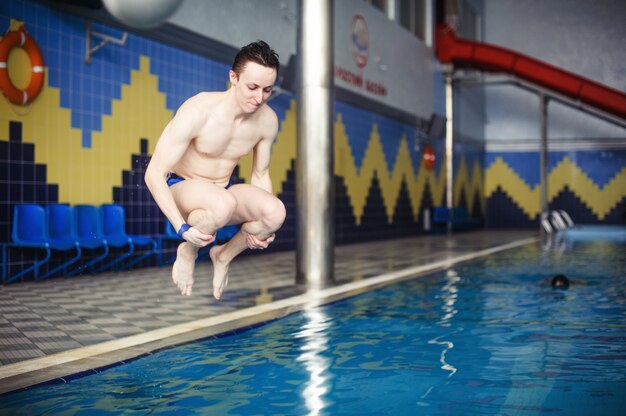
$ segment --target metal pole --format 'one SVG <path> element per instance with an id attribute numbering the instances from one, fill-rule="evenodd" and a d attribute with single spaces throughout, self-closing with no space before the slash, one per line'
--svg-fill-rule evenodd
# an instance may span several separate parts
<path id="1" fill-rule="evenodd" d="M 452 232 L 452 221 L 454 209 L 453 202 L 453 188 L 454 184 L 453 177 L 453 129 L 454 125 L 453 100 L 453 77 L 452 70 L 446 71 L 446 84 L 445 88 L 446 100 L 446 147 L 445 151 L 446 157 L 446 204 L 449 214 L 449 220 L 447 226 L 448 232 Z"/>
<path id="2" fill-rule="evenodd" d="M 423 5 L 424 9 L 423 25 L 424 29 L 424 42 L 426 46 L 432 48 L 434 45 L 434 35 L 435 17 L 435 13 L 434 0 L 425 0 Z"/>
<path id="3" fill-rule="evenodd" d="M 547 217 L 549 209 L 548 200 L 548 132 L 547 111 L 549 99 L 545 94 L 541 93 L 539 94 L 540 104 L 539 112 L 540 130 L 540 181 L 541 185 L 540 204 L 540 224 L 539 226 L 542 233 L 544 232 L 541 222 L 543 219 Z"/>
<path id="4" fill-rule="evenodd" d="M 297 249 L 296 256 L 297 270 L 296 281 L 313 289 L 323 287 L 334 281 L 334 203 L 333 94 L 333 0 L 299 0 L 299 31 L 298 54 L 300 58 L 298 94 L 298 128 L 296 176 L 297 232 Z"/>
<path id="5" fill-rule="evenodd" d="M 387 0 L 384 5 L 384 9 L 385 13 L 390 20 L 394 21 L 398 21 L 396 0 Z"/>

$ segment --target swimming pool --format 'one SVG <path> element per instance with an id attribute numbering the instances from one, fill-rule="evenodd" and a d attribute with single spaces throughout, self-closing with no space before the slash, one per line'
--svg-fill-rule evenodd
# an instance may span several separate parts
<path id="1" fill-rule="evenodd" d="M 349 415 L 382 414 L 407 415 L 534 414 L 621 414 L 626 402 L 626 251 L 623 244 L 603 243 L 564 243 L 548 248 L 533 244 L 460 265 L 448 270 L 394 285 L 330 305 L 313 308 L 240 333 L 164 350 L 123 365 L 61 384 L 51 384 L 0 396 L 0 414 L 134 414 L 196 414 L 200 415 L 247 414 L 297 415 L 308 414 Z M 551 289 L 546 278 L 562 272 L 574 281 L 569 290 Z"/>

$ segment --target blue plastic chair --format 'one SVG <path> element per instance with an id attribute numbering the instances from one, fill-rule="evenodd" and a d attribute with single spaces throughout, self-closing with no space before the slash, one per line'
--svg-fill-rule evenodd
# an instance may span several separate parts
<path id="1" fill-rule="evenodd" d="M 115 204 L 105 204 L 100 207 L 102 230 L 102 235 L 109 245 L 116 247 L 120 247 L 126 245 L 130 246 L 129 252 L 105 266 L 111 267 L 120 263 L 133 254 L 135 246 L 152 246 L 145 253 L 120 267 L 120 269 L 126 269 L 150 256 L 156 252 L 157 248 L 157 242 L 151 237 L 127 234 L 125 230 L 125 212 L 122 206 Z"/>
<path id="2" fill-rule="evenodd" d="M 176 241 L 181 242 L 183 241 L 179 238 L 170 222 L 166 219 L 165 221 L 164 234 L 158 236 L 158 248 L 157 261 L 160 267 L 171 263 L 175 260 L 176 256 L 171 257 L 164 261 L 163 255 L 164 245 L 164 241 Z"/>
<path id="3" fill-rule="evenodd" d="M 108 238 L 104 235 L 101 210 L 98 207 L 90 205 L 75 205 L 76 217 L 76 223 L 77 233 L 87 239 L 105 241 L 108 248 L 112 247 L 119 248 L 128 247 L 128 251 L 120 255 L 108 262 L 95 269 L 94 272 L 101 272 L 110 268 L 132 255 L 134 251 L 134 246 L 128 238 Z"/>
<path id="4" fill-rule="evenodd" d="M 90 229 L 85 227 L 85 222 L 79 220 L 85 215 L 84 212 L 90 208 L 94 209 L 97 216 L 97 208 L 89 206 L 83 206 L 79 209 L 74 209 L 68 205 L 62 204 L 48 204 L 46 208 L 48 219 L 50 238 L 56 236 L 62 239 L 76 241 L 81 248 L 92 250 L 103 249 L 102 253 L 86 263 L 67 273 L 68 276 L 73 276 L 84 270 L 89 268 L 105 258 L 108 254 L 109 250 L 106 241 L 98 237 L 96 233 L 92 233 Z"/>
<path id="5" fill-rule="evenodd" d="M 434 207 L 433 210 L 433 223 L 440 224 L 447 224 L 447 223 L 450 219 L 449 213 L 449 209 L 448 208 L 443 206 L 438 206 L 440 207 Z"/>
<path id="6" fill-rule="evenodd" d="M 3 270 L 3 279 L 7 284 L 34 270 L 36 280 L 41 280 L 46 278 L 74 263 L 81 257 L 81 250 L 77 242 L 62 238 L 60 234 L 64 225 L 62 223 L 55 228 L 53 237 L 49 237 L 46 212 L 42 206 L 35 204 L 19 204 L 14 206 L 14 213 L 12 231 L 12 239 L 13 243 L 8 245 L 10 247 L 26 247 L 44 249 L 45 255 L 42 260 L 36 260 L 33 265 L 7 278 L 6 275 L 6 269 Z M 53 268 L 42 276 L 39 276 L 39 268 L 50 260 L 51 256 L 51 250 L 66 251 L 75 250 L 76 254 L 73 258 Z M 6 257 L 3 261 L 4 268 L 6 266 Z"/>
<path id="7" fill-rule="evenodd" d="M 110 245 L 119 248 L 129 245 L 128 241 L 121 242 L 117 241 L 111 242 L 106 239 L 103 234 L 102 228 L 100 211 L 98 207 L 91 205 L 85 205 L 81 204 L 74 207 L 77 236 L 86 241 L 100 241 L 104 243 L 106 247 L 106 255 L 108 255 Z M 117 263 L 118 257 L 112 261 L 102 265 L 98 268 L 93 272 L 100 272 L 108 268 Z M 129 246 L 129 251 L 125 257 L 132 255 L 133 248 Z M 104 260 L 105 256 L 98 260 Z M 90 265 L 91 268 L 96 262 Z M 87 269 L 84 266 L 81 270 Z"/>

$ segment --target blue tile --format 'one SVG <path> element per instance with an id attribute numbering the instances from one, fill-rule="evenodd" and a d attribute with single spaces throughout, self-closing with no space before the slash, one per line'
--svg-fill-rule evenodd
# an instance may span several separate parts
<path id="1" fill-rule="evenodd" d="M 83 130 L 82 133 L 82 147 L 85 148 L 91 148 L 91 132 L 86 130 Z"/>
<path id="2" fill-rule="evenodd" d="M 100 79 L 94 78 L 92 85 L 92 94 L 100 99 L 104 96 L 104 92 L 103 83 L 102 79 Z"/>
<path id="3" fill-rule="evenodd" d="M 81 56 L 71 55 L 73 54 L 68 54 L 67 62 L 69 63 L 69 66 L 65 65 L 67 69 L 73 73 L 79 74 L 83 74 L 85 72 L 84 63 Z"/>
<path id="4" fill-rule="evenodd" d="M 85 113 L 90 113 L 91 111 L 91 101 L 89 96 L 84 94 L 82 96 L 81 94 L 80 108 L 80 112 L 83 114 L 80 119 L 81 127 L 84 127 L 85 117 L 84 118 Z"/>
<path id="5" fill-rule="evenodd" d="M 73 91 L 72 90 L 70 103 L 71 103 L 73 113 L 74 112 L 79 112 L 82 110 L 82 106 L 83 96 L 80 90 L 78 91 Z"/>
<path id="6" fill-rule="evenodd" d="M 49 67 L 48 74 L 48 76 L 49 84 L 54 87 L 58 87 L 58 86 L 60 82 L 60 75 L 59 71 Z M 63 99 L 64 97 L 62 95 L 61 100 L 61 104 L 64 108 L 68 106 L 63 104 Z"/>
<path id="7" fill-rule="evenodd" d="M 50 36 L 51 46 L 58 50 L 63 51 L 65 51 L 64 44 L 64 38 L 63 33 L 59 30 L 53 30 L 50 32 Z M 62 61 L 65 62 L 67 61 Z"/>
<path id="8" fill-rule="evenodd" d="M 80 128 L 80 121 L 81 123 L 80 117 L 81 117 L 79 113 L 75 111 L 72 111 L 71 114 L 71 126 L 74 128 Z"/>
<path id="9" fill-rule="evenodd" d="M 94 91 L 93 84 L 93 78 L 89 77 L 85 77 L 84 79 L 83 77 L 83 94 L 87 96 L 89 96 L 93 95 Z"/>
<path id="10" fill-rule="evenodd" d="M 129 85 L 130 83 L 130 71 L 127 71 L 125 70 L 121 72 L 121 76 L 120 78 L 122 83 Z"/>
<path id="11" fill-rule="evenodd" d="M 93 122 L 93 130 L 97 131 L 101 131 L 102 127 L 101 124 L 101 120 L 102 120 L 100 116 L 95 116 Z"/>
<path id="12" fill-rule="evenodd" d="M 103 109 L 103 114 L 110 115 L 111 115 L 111 108 L 112 104 L 110 99 L 106 99 L 103 103 L 104 108 Z"/>
<path id="13" fill-rule="evenodd" d="M 69 75 L 71 76 L 67 77 L 70 85 L 70 89 L 72 93 L 78 93 L 82 92 L 81 83 L 81 77 L 77 74 L 71 74 Z M 67 90 L 68 86 L 68 85 L 64 82 L 61 87 Z"/>
<path id="14" fill-rule="evenodd" d="M 121 85 L 116 84 L 112 84 L 112 94 L 113 98 L 119 100 L 121 97 Z"/>
<path id="15" fill-rule="evenodd" d="M 84 41 L 80 38 L 76 36 L 73 36 L 71 40 L 71 53 L 80 56 L 82 59 L 82 57 L 85 52 L 85 45 Z"/>
<path id="16" fill-rule="evenodd" d="M 49 8 L 47 7 L 42 7 L 38 16 L 38 20 L 41 27 L 46 28 L 48 28 L 50 19 L 50 15 Z"/>

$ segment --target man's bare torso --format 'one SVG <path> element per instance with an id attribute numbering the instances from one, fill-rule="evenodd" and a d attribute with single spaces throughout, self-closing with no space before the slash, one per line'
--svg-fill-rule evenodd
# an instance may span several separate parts
<path id="1" fill-rule="evenodd" d="M 276 116 L 271 108 L 264 104 L 255 112 L 248 115 L 242 119 L 235 119 L 225 116 L 221 110 L 221 105 L 225 92 L 207 92 L 196 95 L 183 104 L 179 111 L 187 111 L 193 115 L 194 124 L 197 123 L 198 128 L 186 151 L 172 170 L 177 174 L 188 179 L 204 179 L 221 186 L 226 186 L 240 158 L 248 154 L 263 139 L 274 139 L 267 137 L 268 127 Z"/>

